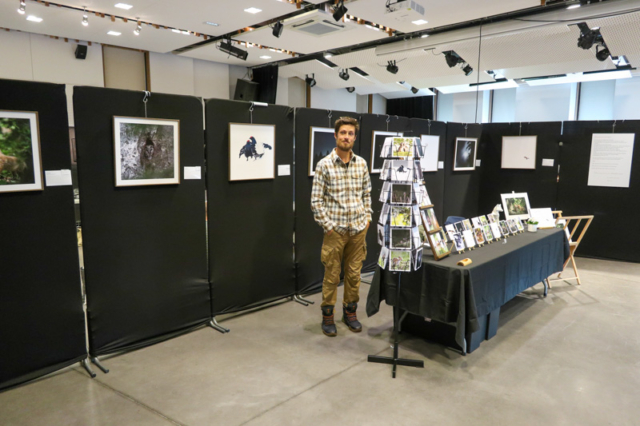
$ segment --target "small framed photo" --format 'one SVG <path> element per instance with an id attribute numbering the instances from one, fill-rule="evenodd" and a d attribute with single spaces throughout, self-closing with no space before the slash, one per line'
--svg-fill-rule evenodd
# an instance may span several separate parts
<path id="1" fill-rule="evenodd" d="M 378 261 L 378 265 L 383 269 L 387 268 L 386 267 L 387 262 L 389 254 L 389 249 L 385 248 L 387 247 L 382 247 L 381 250 Z"/>
<path id="2" fill-rule="evenodd" d="M 317 163 L 323 158 L 329 155 L 336 146 L 336 140 L 335 138 L 334 129 L 322 127 L 310 127 L 310 132 L 309 165 L 309 176 L 314 176 Z"/>
<path id="3" fill-rule="evenodd" d="M 508 219 L 507 221 L 509 228 L 510 232 L 513 234 L 519 233 L 518 228 L 514 219 Z"/>
<path id="4" fill-rule="evenodd" d="M 450 241 L 453 241 L 453 234 L 457 233 L 453 224 L 447 224 L 446 226 L 445 224 L 445 229 L 448 235 Z"/>
<path id="5" fill-rule="evenodd" d="M 494 239 L 493 233 L 490 225 L 489 224 L 482 226 L 485 236 L 486 240 L 489 242 L 493 241 Z"/>
<path id="6" fill-rule="evenodd" d="M 453 171 L 468 171 L 475 170 L 476 164 L 477 138 L 457 138 L 455 148 Z"/>
<path id="7" fill-rule="evenodd" d="M 436 232 L 430 235 L 430 243 L 434 257 L 437 261 L 449 255 L 450 253 L 449 248 L 446 241 L 443 237 L 444 234 L 440 232 Z"/>
<path id="8" fill-rule="evenodd" d="M 511 232 L 510 233 L 510 228 L 507 222 L 507 221 L 504 220 L 499 222 L 501 232 L 505 237 L 509 235 Z"/>
<path id="9" fill-rule="evenodd" d="M 489 222 L 486 216 L 483 215 L 479 217 L 480 221 L 483 226 L 489 224 Z"/>
<path id="10" fill-rule="evenodd" d="M 477 244 L 480 245 L 484 244 L 486 242 L 483 231 L 481 227 L 475 227 L 473 231 L 474 233 L 474 237 L 476 241 Z"/>
<path id="11" fill-rule="evenodd" d="M 474 227 L 477 227 L 482 225 L 479 217 L 475 217 L 470 219 Z"/>
<path id="12" fill-rule="evenodd" d="M 412 223 L 411 217 L 412 215 L 412 210 L 411 206 L 391 206 L 391 214 L 390 218 L 392 227 L 411 227 Z"/>
<path id="13" fill-rule="evenodd" d="M 498 239 L 502 237 L 502 234 L 499 223 L 492 223 L 491 222 L 490 227 L 493 233 L 495 239 Z"/>
<path id="14" fill-rule="evenodd" d="M 382 168 L 383 162 L 385 157 L 391 157 L 390 153 L 383 153 L 383 147 L 385 144 L 385 139 L 391 137 L 403 136 L 403 133 L 394 132 L 378 131 L 373 131 L 372 133 L 371 166 L 371 174 L 380 173 Z M 334 141 L 334 147 L 335 145 L 335 139 Z"/>
<path id="15" fill-rule="evenodd" d="M 465 243 L 468 248 L 472 248 L 476 245 L 473 233 L 471 230 L 466 230 L 464 231 L 463 232 L 463 236 Z"/>
<path id="16" fill-rule="evenodd" d="M 529 219 L 531 210 L 527 193 L 510 193 L 506 194 L 501 194 L 505 217 L 507 220 L 512 219 Z"/>
<path id="17" fill-rule="evenodd" d="M 472 225 L 469 219 L 465 219 L 462 221 L 464 226 L 465 230 L 472 230 Z"/>
<path id="18" fill-rule="evenodd" d="M 275 125 L 270 125 L 239 123 L 229 123 L 229 181 L 275 179 L 275 135 L 276 129 Z"/>
<path id="19" fill-rule="evenodd" d="M 389 270 L 399 272 L 409 272 L 411 269 L 411 262 L 412 258 L 411 254 L 411 250 L 390 250 L 389 260 L 390 264 Z"/>
<path id="20" fill-rule="evenodd" d="M 502 136 L 502 145 L 501 168 L 504 169 L 536 169 L 537 136 Z"/>
<path id="21" fill-rule="evenodd" d="M 461 233 L 459 233 L 455 232 L 454 234 L 453 232 L 453 238 L 452 238 L 455 244 L 456 250 L 459 252 L 464 251 L 466 247 L 465 246 L 464 239 Z"/>
<path id="22" fill-rule="evenodd" d="M 499 221 L 499 213 L 493 213 L 488 215 L 487 216 L 490 224 L 491 223 L 498 223 Z"/>
<path id="23" fill-rule="evenodd" d="M 514 221 L 518 229 L 519 230 L 517 231 L 524 232 L 524 226 L 521 220 L 519 219 L 514 219 Z"/>
<path id="24" fill-rule="evenodd" d="M 38 112 L 10 111 L 0 111 L 0 193 L 32 191 L 39 191 L 44 189 L 42 164 L 39 131 Z M 4 226 L 12 226 L 5 222 Z"/>
<path id="25" fill-rule="evenodd" d="M 412 201 L 412 184 L 395 184 L 395 183 L 391 185 L 391 203 L 396 204 L 411 205 Z"/>

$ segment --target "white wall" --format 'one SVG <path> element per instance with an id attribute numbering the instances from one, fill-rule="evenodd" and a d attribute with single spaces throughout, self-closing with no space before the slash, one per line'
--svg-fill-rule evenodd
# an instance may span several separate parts
<path id="1" fill-rule="evenodd" d="M 229 99 L 229 65 L 218 63 L 194 59 L 194 95 L 206 99 L 210 98 Z"/>
<path id="2" fill-rule="evenodd" d="M 571 102 L 571 92 L 572 84 L 556 84 L 554 85 L 527 87 L 529 86 L 521 86 L 516 89 L 516 96 L 515 121 L 520 122 L 543 121 L 566 121 L 569 117 L 569 109 Z"/>
<path id="3" fill-rule="evenodd" d="M 372 97 L 372 113 L 375 114 L 386 114 L 386 109 L 387 99 L 382 96 L 378 94 L 374 94 Z"/>
<path id="4" fill-rule="evenodd" d="M 516 96 L 516 88 L 511 89 L 502 89 L 494 91 L 492 118 L 492 122 L 515 122 Z"/>
<path id="5" fill-rule="evenodd" d="M 288 105 L 292 107 L 299 108 L 306 107 L 306 85 L 305 81 L 301 79 L 296 77 L 288 78 Z"/>
<path id="6" fill-rule="evenodd" d="M 356 93 L 350 93 L 343 89 L 327 90 L 319 88 L 315 87 L 311 88 L 311 108 L 334 110 L 339 110 L 353 112 L 357 112 L 357 97 Z"/>
<path id="7" fill-rule="evenodd" d="M 485 92 L 480 92 L 476 95 L 476 92 L 462 92 L 464 93 L 446 94 L 439 93 L 438 97 L 437 114 L 437 120 L 440 121 L 464 123 L 473 123 L 482 121 L 484 100 Z M 476 97 L 477 95 L 477 121 L 474 117 L 476 113 Z"/>
<path id="8" fill-rule="evenodd" d="M 580 97 L 580 101 L 578 115 L 578 120 L 609 120 L 613 119 L 614 111 L 614 104 L 616 80 L 605 81 L 585 82 L 581 84 Z"/>
<path id="9" fill-rule="evenodd" d="M 163 54 L 151 52 L 149 55 L 150 79 L 150 86 L 152 92 L 186 95 L 195 95 L 194 59 L 186 58 L 171 54 Z"/>
<path id="10" fill-rule="evenodd" d="M 640 77 L 635 77 L 631 79 L 624 79 L 616 80 L 614 101 L 613 108 L 613 119 L 619 120 L 622 119 L 640 119 Z"/>

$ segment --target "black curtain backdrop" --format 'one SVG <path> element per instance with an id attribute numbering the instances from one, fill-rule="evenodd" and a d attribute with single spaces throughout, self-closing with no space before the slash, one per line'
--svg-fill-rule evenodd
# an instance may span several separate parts
<path id="1" fill-rule="evenodd" d="M 443 224 L 448 216 L 461 216 L 467 218 L 478 216 L 479 212 L 480 184 L 484 162 L 483 155 L 483 144 L 481 143 L 482 129 L 482 124 L 447 123 L 447 133 L 445 149 L 445 188 L 444 193 L 445 195 L 443 217 Z M 478 146 L 477 159 L 481 159 L 481 166 L 472 171 L 453 171 L 456 139 L 459 137 L 478 138 Z"/>
<path id="2" fill-rule="evenodd" d="M 446 134 L 447 127 L 446 123 L 414 118 L 410 119 L 411 132 L 407 132 L 407 136 L 421 137 L 423 135 L 440 136 L 440 141 L 438 155 L 438 161 L 445 161 L 445 156 Z M 439 169 L 434 172 L 424 172 L 423 175 L 429 196 L 434 206 L 434 210 L 439 222 L 443 224 L 446 218 L 443 217 L 444 205 L 444 190 L 445 174 L 444 169 Z"/>
<path id="3" fill-rule="evenodd" d="M 412 129 L 410 120 L 405 117 L 390 116 L 386 115 L 365 114 L 361 116 L 360 129 L 360 146 L 359 155 L 365 159 L 369 165 L 371 161 L 372 137 L 374 131 L 380 131 L 401 132 L 409 136 L 415 136 L 411 134 Z M 383 204 L 379 200 L 380 192 L 384 182 L 380 180 L 380 173 L 371 174 L 372 188 L 372 203 L 373 213 L 371 226 L 373 230 L 377 229 L 377 224 Z M 377 242 L 376 232 L 369 231 L 366 239 L 368 251 L 367 257 L 364 263 L 363 270 L 372 270 L 375 266 L 380 252 L 380 248 Z"/>
<path id="4" fill-rule="evenodd" d="M 480 185 L 479 214 L 486 214 L 491 212 L 496 204 L 501 204 L 500 194 L 514 192 L 527 192 L 532 208 L 550 207 L 555 210 L 557 202 L 557 174 L 560 150 L 559 145 L 562 122 L 534 122 L 532 123 L 491 123 L 483 125 L 481 143 L 483 150 L 482 167 L 482 177 Z M 537 136 L 536 168 L 531 170 L 501 169 L 502 136 L 521 136 Z M 554 159 L 554 167 L 542 167 L 542 159 Z"/>
<path id="5" fill-rule="evenodd" d="M 0 390 L 8 388 L 65 367 L 86 357 L 85 330 L 82 302 L 72 186 L 45 187 L 43 191 L 0 193 L 0 218 L 4 243 L 0 247 Z M 8 80 L 0 80 L 0 110 L 25 111 L 37 111 L 43 170 L 71 169 L 67 107 L 64 85 Z"/>
<path id="6" fill-rule="evenodd" d="M 415 97 L 394 99 L 387 99 L 386 110 L 387 114 L 391 115 L 395 115 L 413 118 L 418 118 L 428 120 L 433 120 L 433 108 L 434 96 L 423 96 L 419 97 Z"/>
<path id="7" fill-rule="evenodd" d="M 271 65 L 262 67 L 253 70 L 253 76 L 252 81 L 259 84 L 258 93 L 258 101 L 273 104 L 276 102 L 278 75 L 278 65 Z"/>
<path id="8" fill-rule="evenodd" d="M 206 139 L 208 203 L 210 281 L 212 285 L 214 314 L 229 313 L 257 306 L 295 293 L 295 273 L 293 261 L 293 238 L 294 223 L 293 200 L 293 175 L 281 176 L 276 175 L 274 179 L 229 182 L 229 123 L 275 124 L 276 128 L 275 160 L 277 165 L 293 165 L 293 131 L 294 109 L 281 106 L 255 107 L 250 114 L 251 103 L 247 102 L 211 99 L 206 101 Z"/>
<path id="9" fill-rule="evenodd" d="M 588 180 L 592 135 L 596 133 L 613 133 L 613 121 L 564 122 L 564 133 L 562 137 L 560 178 L 558 190 L 558 207 L 565 216 L 584 215 L 595 215 L 593 221 L 576 253 L 577 256 L 583 256 L 640 262 L 640 246 L 637 239 L 640 234 L 640 223 L 637 219 L 637 212 L 640 207 L 640 163 L 638 155 L 638 140 L 637 136 L 640 132 L 640 121 L 616 121 L 615 133 L 635 133 L 634 155 L 629 188 L 620 188 L 587 186 Z"/>
<path id="10" fill-rule="evenodd" d="M 348 116 L 358 119 L 360 115 L 350 112 L 321 110 L 317 109 L 298 108 L 296 112 L 295 123 L 295 156 L 296 160 L 295 173 L 295 191 L 296 213 L 295 221 L 296 285 L 297 293 L 302 294 L 310 294 L 321 290 L 324 272 L 324 268 L 320 260 L 320 255 L 323 239 L 323 229 L 315 222 L 311 208 L 311 195 L 313 176 L 309 176 L 310 146 L 310 127 L 322 127 L 333 128 L 336 120 L 341 117 Z M 359 152 L 361 132 L 357 135 L 353 150 Z"/>
<path id="11" fill-rule="evenodd" d="M 185 180 L 181 170 L 181 184 L 115 188 L 113 116 L 145 117 L 143 92 L 87 87 L 74 87 L 74 104 L 84 247 L 85 274 L 89 319 L 90 353 L 97 355 L 146 346 L 205 323 L 210 317 L 210 290 L 207 277 L 204 192 L 204 180 Z M 180 166 L 204 166 L 202 102 L 196 97 L 152 93 L 147 105 L 148 118 L 180 119 Z"/>

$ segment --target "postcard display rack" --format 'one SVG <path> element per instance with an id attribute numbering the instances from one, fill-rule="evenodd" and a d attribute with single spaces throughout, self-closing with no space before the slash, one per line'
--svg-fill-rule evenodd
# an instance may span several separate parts
<path id="1" fill-rule="evenodd" d="M 425 233 L 419 230 L 424 226 L 423 219 L 424 211 L 421 207 L 432 209 L 422 177 L 420 159 L 423 155 L 420 138 L 402 137 L 390 137 L 385 139 L 380 157 L 385 158 L 380 175 L 381 179 L 385 181 L 379 198 L 383 205 L 377 228 L 378 243 L 382 246 L 378 262 L 382 271 L 387 268 L 392 272 L 397 273 L 396 302 L 394 309 L 394 348 L 393 357 L 369 355 L 368 362 L 388 364 L 393 365 L 392 378 L 396 377 L 397 365 L 424 368 L 424 362 L 420 360 L 403 359 L 398 357 L 398 339 L 400 319 L 400 309 L 399 304 L 402 272 L 417 271 L 422 265 L 422 255 Z"/>

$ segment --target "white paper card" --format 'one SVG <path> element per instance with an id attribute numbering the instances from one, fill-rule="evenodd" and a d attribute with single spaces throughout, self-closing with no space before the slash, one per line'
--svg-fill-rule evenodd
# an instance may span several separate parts
<path id="1" fill-rule="evenodd" d="M 444 163 L 443 161 L 439 161 L 438 164 L 438 169 L 444 169 Z"/>
<path id="2" fill-rule="evenodd" d="M 421 164 L 421 168 L 423 172 L 430 172 L 437 171 L 437 167 L 439 151 L 440 136 L 421 135 L 421 145 L 423 149 L 424 156 L 420 160 Z"/>
<path id="3" fill-rule="evenodd" d="M 72 184 L 71 170 L 64 169 L 62 170 L 45 170 L 45 176 L 46 186 L 71 186 Z"/>
<path id="4" fill-rule="evenodd" d="M 531 219 L 539 222 L 538 225 L 539 228 L 553 228 L 555 225 L 555 220 L 553 216 L 552 209 L 550 208 L 531 208 Z"/>
<path id="5" fill-rule="evenodd" d="M 481 165 L 481 159 L 476 159 L 476 167 L 480 167 Z"/>
<path id="6" fill-rule="evenodd" d="M 200 180 L 202 177 L 201 171 L 201 167 L 200 166 L 190 167 L 185 166 L 184 169 L 184 179 L 187 180 Z"/>
<path id="7" fill-rule="evenodd" d="M 290 165 L 288 164 L 284 164 L 286 165 L 278 165 L 278 176 L 288 176 L 291 174 L 290 169 Z"/>
<path id="8" fill-rule="evenodd" d="M 542 166 L 547 167 L 553 167 L 554 165 L 554 159 L 542 159 Z"/>
<path id="9" fill-rule="evenodd" d="M 619 134 L 610 133 L 606 134 L 593 134 L 592 141 L 589 171 L 588 186 L 615 187 L 621 187 L 628 188 L 630 184 L 630 178 L 635 134 Z"/>

